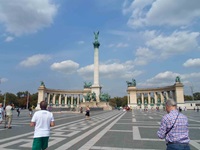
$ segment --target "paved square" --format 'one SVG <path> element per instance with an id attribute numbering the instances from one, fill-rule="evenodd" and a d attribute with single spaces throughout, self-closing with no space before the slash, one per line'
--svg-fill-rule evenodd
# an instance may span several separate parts
<path id="1" fill-rule="evenodd" d="M 115 110 L 111 111 L 103 111 L 91 112 L 91 120 L 85 120 L 84 115 L 85 114 L 64 112 L 54 113 L 55 120 L 57 125 L 51 129 L 51 136 L 49 142 L 49 146 L 48 150 L 162 150 L 166 149 L 165 141 L 158 139 L 156 134 L 160 124 L 161 118 L 166 112 L 160 111 L 161 112 L 151 111 L 146 112 L 138 110 L 135 110 L 127 112 Z M 4 129 L 2 123 L 0 126 L 0 150 L 31 150 L 32 143 L 33 139 L 33 128 L 28 126 L 31 118 L 28 115 L 28 111 L 22 110 L 21 114 L 18 118 L 16 113 L 14 113 L 12 126 L 14 127 L 11 129 Z M 190 141 L 191 150 L 196 150 L 200 149 L 200 113 L 192 110 L 182 112 L 189 118 L 189 131 L 191 142 Z"/>

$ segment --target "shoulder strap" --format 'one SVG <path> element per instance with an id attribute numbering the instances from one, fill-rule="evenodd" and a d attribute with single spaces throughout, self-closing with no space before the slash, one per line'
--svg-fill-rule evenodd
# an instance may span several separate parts
<path id="1" fill-rule="evenodd" d="M 172 126 L 165 134 L 166 135 L 169 133 L 174 126 L 179 115 L 179 111 L 175 121 Z"/>

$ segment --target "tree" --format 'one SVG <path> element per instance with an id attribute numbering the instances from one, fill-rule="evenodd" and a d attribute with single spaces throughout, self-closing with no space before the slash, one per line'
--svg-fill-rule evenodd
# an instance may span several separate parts
<path id="1" fill-rule="evenodd" d="M 193 97 L 190 95 L 184 95 L 184 100 L 188 101 L 186 100 L 190 101 L 193 100 Z"/>
<path id="2" fill-rule="evenodd" d="M 38 93 L 33 93 L 35 94 L 30 95 L 29 103 L 29 107 L 33 107 L 32 106 L 36 107 L 37 105 L 38 97 Z"/>
<path id="3" fill-rule="evenodd" d="M 12 103 L 16 106 L 18 102 L 17 101 L 17 96 L 15 94 L 11 93 L 5 93 L 6 95 L 6 103 L 4 104 L 8 105 L 6 104 Z"/>
<path id="4" fill-rule="evenodd" d="M 194 100 L 200 100 L 200 92 L 197 92 L 193 94 L 194 98 Z"/>

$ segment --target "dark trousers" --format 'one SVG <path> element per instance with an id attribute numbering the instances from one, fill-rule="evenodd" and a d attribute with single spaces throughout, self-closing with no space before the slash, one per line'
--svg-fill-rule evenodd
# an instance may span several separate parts
<path id="1" fill-rule="evenodd" d="M 169 143 L 171 144 L 167 144 L 167 149 L 165 150 L 190 150 L 190 148 L 189 144 L 173 143 Z"/>

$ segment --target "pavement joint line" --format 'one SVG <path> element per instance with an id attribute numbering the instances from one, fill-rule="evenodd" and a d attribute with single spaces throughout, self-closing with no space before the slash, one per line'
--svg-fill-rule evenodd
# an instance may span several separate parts
<path id="1" fill-rule="evenodd" d="M 110 132 L 134 132 L 131 130 L 107 130 Z"/>
<path id="2" fill-rule="evenodd" d="M 191 145 L 196 148 L 199 149 L 200 148 L 200 144 L 193 140 L 190 140 L 190 145 Z"/>
<path id="3" fill-rule="evenodd" d="M 124 112 L 120 112 L 122 113 L 116 115 L 114 118 L 109 118 L 111 119 L 107 120 L 101 124 L 93 128 L 80 136 L 79 136 L 64 144 L 56 149 L 54 150 L 66 150 L 72 146 L 77 143 L 81 140 L 83 139 L 97 130 L 112 120 L 117 117 L 123 114 L 124 114 Z"/>
<path id="4" fill-rule="evenodd" d="M 109 130 L 117 121 L 121 119 L 121 117 L 122 117 L 126 114 L 124 113 L 120 116 L 105 128 L 90 140 L 84 145 L 80 148 L 77 150 L 81 150 L 85 148 L 90 148 L 107 132 L 108 130 L 109 132 Z"/>

